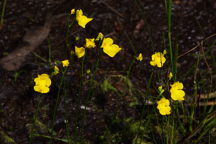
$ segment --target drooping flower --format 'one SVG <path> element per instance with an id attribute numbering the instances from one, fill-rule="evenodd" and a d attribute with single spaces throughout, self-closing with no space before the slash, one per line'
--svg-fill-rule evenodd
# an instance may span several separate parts
<path id="1" fill-rule="evenodd" d="M 86 38 L 86 42 L 85 47 L 88 48 L 94 48 L 96 46 L 94 41 L 95 41 L 94 37 L 93 39 L 90 39 Z"/>
<path id="2" fill-rule="evenodd" d="M 171 80 L 173 76 L 173 73 L 171 71 L 168 76 L 169 80 Z"/>
<path id="3" fill-rule="evenodd" d="M 143 59 L 142 53 L 141 53 L 135 58 L 139 61 L 142 61 Z"/>
<path id="4" fill-rule="evenodd" d="M 62 63 L 63 67 L 68 67 L 69 65 L 69 60 L 63 60 Z"/>
<path id="5" fill-rule="evenodd" d="M 51 80 L 48 74 L 40 74 L 42 75 L 37 75 L 39 76 L 34 79 L 35 84 L 34 89 L 36 92 L 43 93 L 48 93 L 50 89 L 49 88 L 50 84 L 51 86 Z"/>
<path id="6" fill-rule="evenodd" d="M 98 34 L 98 35 L 95 40 L 97 41 L 102 40 L 104 36 L 103 35 L 100 31 Z"/>
<path id="7" fill-rule="evenodd" d="M 171 92 L 171 98 L 174 100 L 180 100 L 180 101 L 184 100 L 185 92 L 181 89 L 183 89 L 183 84 L 180 82 L 179 81 L 175 82 L 175 83 L 171 85 L 170 94 Z"/>
<path id="8" fill-rule="evenodd" d="M 79 47 L 75 46 L 75 53 L 78 58 L 80 58 L 84 56 L 85 54 L 85 48 L 81 47 Z"/>
<path id="9" fill-rule="evenodd" d="M 162 95 L 164 92 L 164 90 L 162 86 L 160 86 L 158 87 L 159 95 Z"/>
<path id="10" fill-rule="evenodd" d="M 93 20 L 93 18 L 88 18 L 87 16 L 83 15 L 83 11 L 80 9 L 78 10 L 76 10 L 76 19 L 78 23 L 78 25 L 79 25 L 83 28 L 85 28 L 86 24 Z"/>
<path id="11" fill-rule="evenodd" d="M 113 57 L 119 52 L 122 48 L 121 49 L 118 45 L 114 44 L 113 43 L 113 39 L 109 38 L 104 38 L 102 43 L 101 48 L 103 48 L 103 52 L 107 54 L 108 56 Z"/>
<path id="12" fill-rule="evenodd" d="M 163 115 L 167 115 L 171 114 L 170 100 L 169 102 L 169 100 L 165 98 L 162 98 L 157 102 L 158 106 L 157 104 L 157 109 L 158 109 L 160 114 Z"/>
<path id="13" fill-rule="evenodd" d="M 75 9 L 71 9 L 71 14 L 75 14 Z"/>
<path id="14" fill-rule="evenodd" d="M 152 60 L 151 59 L 150 63 L 152 66 L 156 66 L 160 68 L 161 67 L 162 67 L 166 60 L 165 56 L 164 58 L 164 53 L 158 52 L 157 52 L 151 56 Z"/>
<path id="15" fill-rule="evenodd" d="M 54 66 L 54 68 L 53 75 L 57 75 L 59 72 L 59 68 L 56 66 Z"/>

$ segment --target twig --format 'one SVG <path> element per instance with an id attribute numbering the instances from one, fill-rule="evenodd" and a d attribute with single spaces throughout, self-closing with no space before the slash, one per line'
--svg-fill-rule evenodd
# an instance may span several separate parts
<path id="1" fill-rule="evenodd" d="M 108 4 L 104 1 L 101 1 L 102 5 L 103 4 L 108 8 L 119 16 L 125 19 L 125 17 L 115 9 Z"/>
<path id="2" fill-rule="evenodd" d="M 201 44 L 205 42 L 207 40 L 215 36 L 216 36 L 216 32 L 215 34 L 213 34 L 206 38 L 200 42 L 194 47 L 188 51 L 178 56 L 177 59 L 178 59 L 183 56 L 191 52 L 192 51 L 193 51 L 199 47 L 200 45 L 201 47 Z"/>

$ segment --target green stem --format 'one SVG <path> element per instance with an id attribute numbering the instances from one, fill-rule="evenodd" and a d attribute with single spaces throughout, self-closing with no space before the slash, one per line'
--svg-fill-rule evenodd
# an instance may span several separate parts
<path id="1" fill-rule="evenodd" d="M 57 98 L 54 110 L 53 118 L 53 122 L 54 122 L 56 115 L 57 108 L 60 100 L 60 96 L 61 88 L 63 84 L 64 78 L 65 73 L 67 69 L 65 69 L 62 74 L 61 81 L 60 79 L 60 84 L 58 88 Z"/>
<path id="2" fill-rule="evenodd" d="M 169 46 L 170 58 L 172 70 L 173 75 L 175 76 L 173 78 L 175 82 L 176 80 L 176 69 L 175 64 L 176 66 L 174 59 L 174 57 L 172 45 L 172 32 L 171 27 L 172 29 L 171 25 L 172 27 L 171 21 L 172 23 L 172 0 L 166 0 L 165 1 L 165 6 L 167 14 L 168 31 L 168 40 Z M 168 3 L 166 2 L 168 1 Z"/>
<path id="3" fill-rule="evenodd" d="M 67 68 L 65 68 L 62 73 L 62 75 L 58 89 L 56 102 L 53 113 L 52 124 L 52 130 L 54 126 L 54 122 L 56 118 L 57 109 L 60 101 L 60 96 L 61 88 L 64 82 L 64 77 L 67 70 Z"/>
<path id="4" fill-rule="evenodd" d="M 133 58 L 133 61 L 131 63 L 127 72 L 127 78 L 129 78 L 132 68 L 133 65 L 135 61 Z"/>
<path id="5" fill-rule="evenodd" d="M 4 21 L 4 17 L 5 11 L 7 0 L 4 0 L 2 9 L 1 16 L 0 26 L 2 26 Z"/>

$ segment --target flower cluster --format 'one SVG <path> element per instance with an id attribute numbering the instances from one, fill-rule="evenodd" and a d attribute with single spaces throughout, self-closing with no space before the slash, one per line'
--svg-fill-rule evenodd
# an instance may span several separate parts
<path id="1" fill-rule="evenodd" d="M 179 81 L 175 82 L 175 83 L 171 85 L 170 94 L 171 92 L 171 98 L 174 100 L 180 100 L 180 101 L 184 100 L 185 92 L 181 89 L 183 89 L 183 84 L 180 82 Z"/>
<path id="2" fill-rule="evenodd" d="M 48 74 L 40 74 L 42 75 L 37 75 L 39 76 L 34 79 L 35 84 L 34 89 L 36 92 L 43 93 L 48 93 L 50 89 L 49 88 L 51 84 L 51 80 Z"/>
<path id="3" fill-rule="evenodd" d="M 102 33 L 99 33 L 96 39 L 92 38 L 86 38 L 86 45 L 85 43 L 84 47 L 79 47 L 75 46 L 75 53 L 78 58 L 82 58 L 85 54 L 85 48 L 92 48 L 96 47 L 95 41 L 102 41 L 101 49 L 102 48 L 103 48 L 103 52 L 107 54 L 108 56 L 113 57 L 122 49 L 118 46 L 119 45 L 113 44 L 113 40 L 110 38 L 102 38 L 104 37 Z M 79 10 L 72 9 L 71 12 L 71 14 L 75 14 L 76 12 L 76 20 L 81 27 L 85 28 L 86 24 L 93 20 L 93 18 L 89 18 L 84 15 L 83 16 L 83 12 L 80 8 Z"/>
<path id="4" fill-rule="evenodd" d="M 180 82 L 178 81 L 174 83 L 171 86 L 170 91 L 172 100 L 176 101 L 177 100 L 181 101 L 184 100 L 185 92 L 181 89 L 183 89 L 183 84 Z M 167 112 L 171 110 L 171 108 L 167 108 L 170 103 L 168 99 L 165 100 L 165 98 L 162 98 L 159 102 L 158 100 L 158 105 L 157 107 L 161 115 L 165 115 L 166 111 L 169 115 L 171 113 Z M 159 95 L 162 95 L 164 91 L 165 90 L 161 87 L 163 86 L 160 86 L 158 87 Z M 166 107 L 164 107 L 164 106 L 166 102 Z"/>
<path id="5" fill-rule="evenodd" d="M 163 115 L 167 115 L 171 114 L 170 100 L 169 102 L 169 100 L 165 98 L 161 98 L 157 103 L 158 103 L 157 109 L 158 109 L 160 114 Z"/>
<path id="6" fill-rule="evenodd" d="M 75 55 L 79 58 L 80 58 L 84 57 L 86 52 L 84 51 L 87 49 L 91 49 L 95 48 L 97 43 L 98 47 L 102 48 L 103 52 L 108 55 L 108 56 L 113 57 L 119 52 L 123 49 L 116 44 L 115 45 L 113 39 L 109 37 L 106 37 L 101 33 L 100 32 L 96 38 L 86 38 L 85 41 L 85 45 L 82 47 L 75 46 Z M 51 84 L 51 80 L 48 74 L 42 74 L 37 76 L 34 80 L 35 84 L 34 89 L 36 92 L 43 93 L 48 93 L 50 89 L 49 88 Z M 177 100 L 181 101 L 184 100 L 185 93 L 183 90 L 183 85 L 181 82 L 177 81 L 171 85 L 170 91 L 172 100 Z M 162 52 L 155 52 L 151 57 L 150 65 L 155 66 L 161 68 L 164 64 L 166 61 L 165 55 L 167 52 L 165 49 L 162 54 Z M 80 9 L 76 10 L 72 8 L 71 13 L 72 14 L 76 14 L 76 20 L 79 26 L 80 26 L 85 29 L 86 24 L 93 20 L 93 18 L 88 18 L 87 16 L 83 15 L 83 11 Z M 167 115 L 171 114 L 171 110 L 170 101 L 164 97 L 162 97 L 157 103 L 157 110 L 158 108 L 160 114 L 163 115 Z M 70 63 L 69 64 L 69 60 L 65 60 L 61 61 L 62 67 L 68 67 Z M 158 89 L 159 96 L 163 96 L 164 91 L 165 91 L 162 86 L 159 86 Z M 59 68 L 56 66 L 54 66 L 54 70 L 52 74 L 56 76 L 59 72 Z M 138 53 L 140 54 L 136 57 L 136 60 L 141 61 L 143 60 L 143 56 L 142 53 Z M 171 80 L 173 76 L 172 72 L 170 72 L 168 76 L 169 80 Z M 91 73 L 91 71 L 87 69 L 87 74 Z"/>
<path id="7" fill-rule="evenodd" d="M 101 48 L 104 50 L 102 51 L 108 55 L 108 56 L 113 57 L 123 48 L 120 48 L 118 45 L 114 44 L 113 43 L 113 39 L 111 38 L 105 38 L 103 39 L 103 34 L 101 33 L 99 33 L 96 39 L 92 38 L 93 39 L 87 38 L 86 37 L 86 42 L 85 47 L 79 47 L 75 46 L 75 53 L 78 58 L 80 58 L 84 56 L 85 54 L 85 48 L 92 48 L 96 47 L 95 41 L 102 40 L 103 40 L 102 42 Z"/>

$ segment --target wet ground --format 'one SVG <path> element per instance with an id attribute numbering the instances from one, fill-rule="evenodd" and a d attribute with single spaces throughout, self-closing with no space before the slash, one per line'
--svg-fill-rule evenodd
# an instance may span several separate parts
<path id="1" fill-rule="evenodd" d="M 83 9 L 84 13 L 95 19 L 84 29 L 75 26 L 70 30 L 69 39 L 72 48 L 75 36 L 79 36 L 81 42 L 77 45 L 82 45 L 85 37 L 96 37 L 99 31 L 112 38 L 124 49 L 114 58 L 110 58 L 102 54 L 100 59 L 99 68 L 94 79 L 99 82 L 102 82 L 104 78 L 113 75 L 125 75 L 134 58 L 141 52 L 144 56 L 144 61 L 140 62 L 135 61 L 133 65 L 129 78 L 135 87 L 144 93 L 146 92 L 146 86 L 152 71 L 156 70 L 149 65 L 150 55 L 156 51 L 163 51 L 165 47 L 168 51 L 167 32 L 167 20 L 164 5 L 162 1 L 147 0 L 143 1 L 139 0 L 99 0 L 86 1 L 60 0 L 25 0 L 21 1 L 7 0 L 6 10 L 4 18 L 4 24 L 0 30 L 0 58 L 6 56 L 15 50 L 26 45 L 23 38 L 27 32 L 35 36 L 34 30 L 38 30 L 38 27 L 43 26 L 46 21 L 47 16 L 55 17 L 50 25 L 48 37 L 36 48 L 28 54 L 25 60 L 17 71 L 8 71 L 1 67 L 0 76 L 0 131 L 14 139 L 15 143 L 24 144 L 30 143 L 30 129 L 37 106 L 38 102 L 42 99 L 40 115 L 40 120 L 46 125 L 50 125 L 52 118 L 52 110 L 56 101 L 56 94 L 60 78 L 57 76 L 53 82 L 50 93 L 45 95 L 41 96 L 33 91 L 33 79 L 38 74 L 52 71 L 48 61 L 49 57 L 48 51 L 50 46 L 52 51 L 51 61 L 68 59 L 71 49 L 66 46 L 66 39 L 68 14 L 72 8 Z M 172 28 L 173 46 L 177 49 L 178 61 L 177 67 L 178 67 L 177 79 L 181 81 L 185 84 L 185 91 L 189 94 L 193 94 L 194 74 L 195 65 L 199 56 L 198 74 L 196 80 L 204 80 L 199 82 L 198 93 L 201 94 L 215 91 L 214 85 L 216 84 L 216 48 L 215 44 L 216 24 L 216 2 L 212 0 L 173 0 Z M 117 78 L 113 78 L 114 86 L 123 93 L 124 97 L 120 97 L 115 92 L 104 93 L 99 90 L 100 86 L 93 86 L 87 82 L 83 86 L 79 84 L 80 80 L 88 81 L 91 75 L 85 73 L 81 78 L 80 74 L 82 60 L 74 58 L 71 62 L 71 66 L 66 74 L 64 85 L 66 92 L 60 94 L 67 97 L 68 112 L 65 113 L 64 104 L 60 103 L 56 119 L 54 125 L 57 137 L 62 138 L 66 136 L 65 123 L 65 119 L 71 123 L 71 134 L 75 128 L 74 136 L 81 135 L 85 138 L 94 143 L 98 143 L 99 136 L 103 135 L 105 130 L 111 126 L 110 122 L 118 111 L 121 118 L 132 117 L 136 118 L 137 110 L 126 106 L 133 100 L 122 82 Z M 84 71 L 94 68 L 97 59 L 95 58 L 96 50 L 87 55 L 85 59 Z M 163 74 L 167 74 L 169 70 L 169 61 L 159 75 L 152 78 L 157 81 L 155 86 L 165 78 L 158 78 Z M 48 139 L 40 137 L 32 140 L 32 143 L 39 144 L 46 143 Z M 88 106 L 91 110 L 85 110 L 78 108 L 81 106 Z M 130 143 L 130 137 L 123 142 L 124 143 Z M 48 133 L 42 130 L 43 135 Z M 3 4 L 1 0 L 0 4 L 1 8 Z M 80 87 L 84 88 L 80 93 Z M 187 51 L 194 48 L 192 52 Z M 83 115 L 79 114 L 82 111 Z"/>

